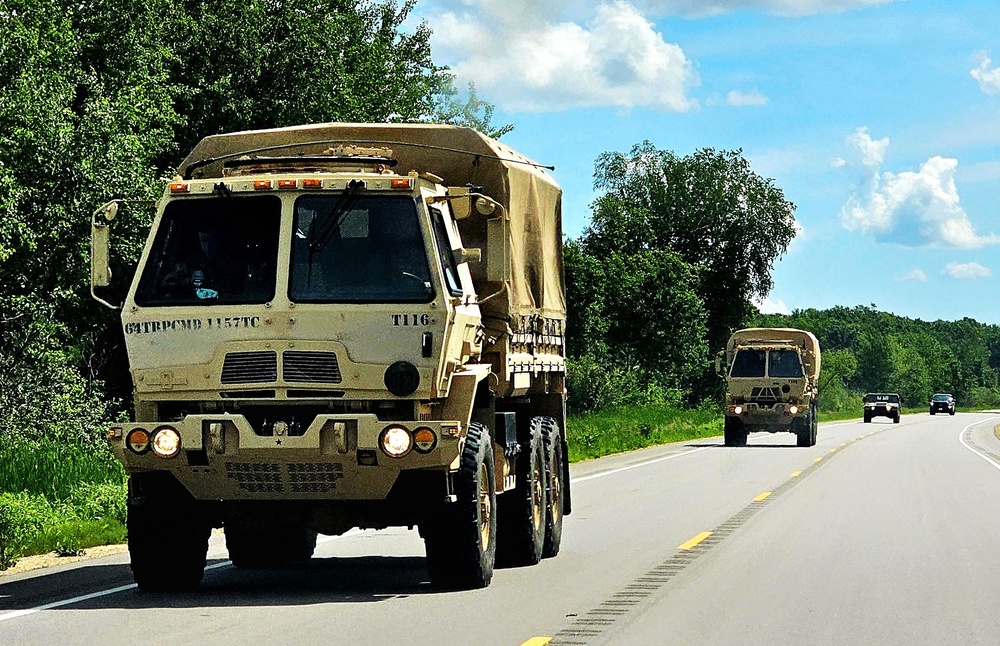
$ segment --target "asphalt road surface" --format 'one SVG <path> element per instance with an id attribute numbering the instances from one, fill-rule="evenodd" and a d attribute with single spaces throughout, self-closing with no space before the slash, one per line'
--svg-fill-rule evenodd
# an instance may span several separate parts
<path id="1" fill-rule="evenodd" d="M 133 587 L 126 554 L 0 578 L 0 644 L 463 644 L 517 646 L 528 644 L 1000 644 L 1000 441 L 992 434 L 1000 414 L 906 415 L 898 425 L 885 418 L 821 425 L 816 447 L 796 448 L 793 434 L 754 434 L 746 448 L 725 448 L 718 439 L 659 447 L 573 466 L 575 512 L 565 520 L 562 554 L 535 567 L 498 570 L 489 589 L 444 594 L 429 587 L 418 533 L 397 528 L 322 539 L 313 560 L 287 570 L 241 571 L 229 566 L 221 536 L 214 533 L 202 590 L 182 595 L 140 593 Z"/>

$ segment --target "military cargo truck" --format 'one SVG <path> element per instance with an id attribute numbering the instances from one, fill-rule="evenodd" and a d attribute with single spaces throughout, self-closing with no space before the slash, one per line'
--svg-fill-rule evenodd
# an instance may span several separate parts
<path id="1" fill-rule="evenodd" d="M 799 447 L 815 445 L 817 436 L 818 381 L 821 359 L 818 341 L 812 332 L 783 328 L 751 328 L 734 332 L 725 350 L 717 356 L 716 370 L 727 378 L 724 431 L 725 446 L 746 446 L 748 432 L 758 431 L 795 433 Z"/>
<path id="2" fill-rule="evenodd" d="M 110 427 L 110 444 L 129 474 L 128 525 L 131 566 L 140 590 L 194 589 L 202 579 L 210 529 L 222 526 L 233 565 L 243 568 L 272 567 L 313 555 L 317 534 L 336 535 L 356 527 L 417 526 L 425 543 L 430 580 L 436 587 L 456 589 L 488 586 L 495 564 L 532 564 L 559 551 L 563 517 L 572 511 L 565 439 L 565 303 L 562 276 L 561 190 L 544 167 L 472 129 L 440 125 L 326 124 L 208 136 L 193 149 L 165 188 L 121 312 L 134 390 L 134 422 Z M 92 219 L 92 294 L 114 308 L 94 290 L 110 285 L 109 230 L 118 202 L 98 208 Z"/>

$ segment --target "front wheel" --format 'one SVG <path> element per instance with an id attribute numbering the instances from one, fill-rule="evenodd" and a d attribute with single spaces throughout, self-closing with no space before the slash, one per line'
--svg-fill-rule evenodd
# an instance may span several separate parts
<path id="1" fill-rule="evenodd" d="M 954 416 L 956 412 L 953 408 L 949 413 L 950 415 Z"/>
<path id="2" fill-rule="evenodd" d="M 169 472 L 150 472 L 130 476 L 128 486 L 127 515 L 128 545 L 133 576 L 138 588 L 143 591 L 175 592 L 193 590 L 199 587 L 204 573 L 211 527 L 200 512 L 199 504 Z"/>
<path id="3" fill-rule="evenodd" d="M 421 527 L 425 542 L 428 570 L 432 585 L 437 588 L 459 590 L 487 587 L 491 580 L 495 562 L 497 521 L 495 468 L 492 442 L 488 430 L 480 423 L 471 423 L 467 432 L 458 470 L 454 477 L 455 500 L 430 510 Z"/>
<path id="4" fill-rule="evenodd" d="M 929 412 L 930 415 L 935 415 L 936 413 L 935 409 L 931 408 Z"/>
<path id="5" fill-rule="evenodd" d="M 727 415 L 724 420 L 724 440 L 725 446 L 733 446 L 735 447 L 746 446 L 748 433 L 741 419 Z"/>
<path id="6" fill-rule="evenodd" d="M 900 421 L 900 414 L 897 412 L 893 418 L 893 423 L 898 424 Z"/>

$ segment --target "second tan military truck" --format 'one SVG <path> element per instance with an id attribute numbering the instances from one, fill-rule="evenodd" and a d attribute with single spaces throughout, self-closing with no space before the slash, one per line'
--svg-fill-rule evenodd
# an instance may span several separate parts
<path id="1" fill-rule="evenodd" d="M 430 580 L 436 587 L 457 589 L 488 586 L 496 562 L 522 566 L 559 552 L 563 517 L 572 511 L 565 436 L 565 303 L 562 279 L 561 190 L 546 169 L 504 145 L 468 128 L 434 125 L 324 124 L 212 136 L 200 141 L 166 185 L 121 314 L 134 388 L 134 422 L 110 427 L 110 446 L 129 472 L 128 537 L 133 574 L 140 590 L 191 589 L 202 580 L 210 529 L 222 526 L 232 563 L 241 568 L 272 567 L 312 556 L 318 534 L 336 535 L 356 527 L 417 526 L 425 543 Z M 92 291 L 103 303 L 109 282 L 109 231 L 117 202 L 98 208 L 92 219 Z"/>
<path id="2" fill-rule="evenodd" d="M 716 368 L 727 380 L 725 408 L 724 439 L 726 446 L 745 446 L 749 432 L 758 431 L 795 433 L 798 447 L 815 446 L 817 435 L 818 382 L 821 358 L 818 340 L 808 331 L 785 328 L 751 328 L 734 332 L 725 349 L 717 358 Z"/>

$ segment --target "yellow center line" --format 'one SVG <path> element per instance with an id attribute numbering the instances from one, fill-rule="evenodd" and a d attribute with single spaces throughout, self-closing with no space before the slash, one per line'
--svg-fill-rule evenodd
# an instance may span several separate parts
<path id="1" fill-rule="evenodd" d="M 543 646 L 549 643 L 552 639 L 552 637 L 539 636 L 533 637 L 526 641 L 520 646 Z"/>
<path id="2" fill-rule="evenodd" d="M 848 444 L 845 442 L 840 445 L 840 448 L 842 448 L 846 446 Z"/>
<path id="3" fill-rule="evenodd" d="M 713 532 L 703 532 L 698 534 L 686 542 L 680 545 L 677 549 L 682 550 L 687 550 L 691 549 L 703 541 L 710 536 Z"/>
<path id="4" fill-rule="evenodd" d="M 753 499 L 754 502 L 759 502 L 764 500 L 769 497 L 772 493 L 773 492 L 768 491 L 760 494 Z"/>
<path id="5" fill-rule="evenodd" d="M 791 474 L 791 477 L 797 477 L 801 475 L 802 471 L 796 471 Z"/>
<path id="6" fill-rule="evenodd" d="M 814 462 L 818 463 L 819 462 L 823 459 L 822 457 L 818 457 L 814 459 Z"/>
<path id="7" fill-rule="evenodd" d="M 838 450 L 835 448 L 829 451 L 830 453 L 834 453 Z"/>

